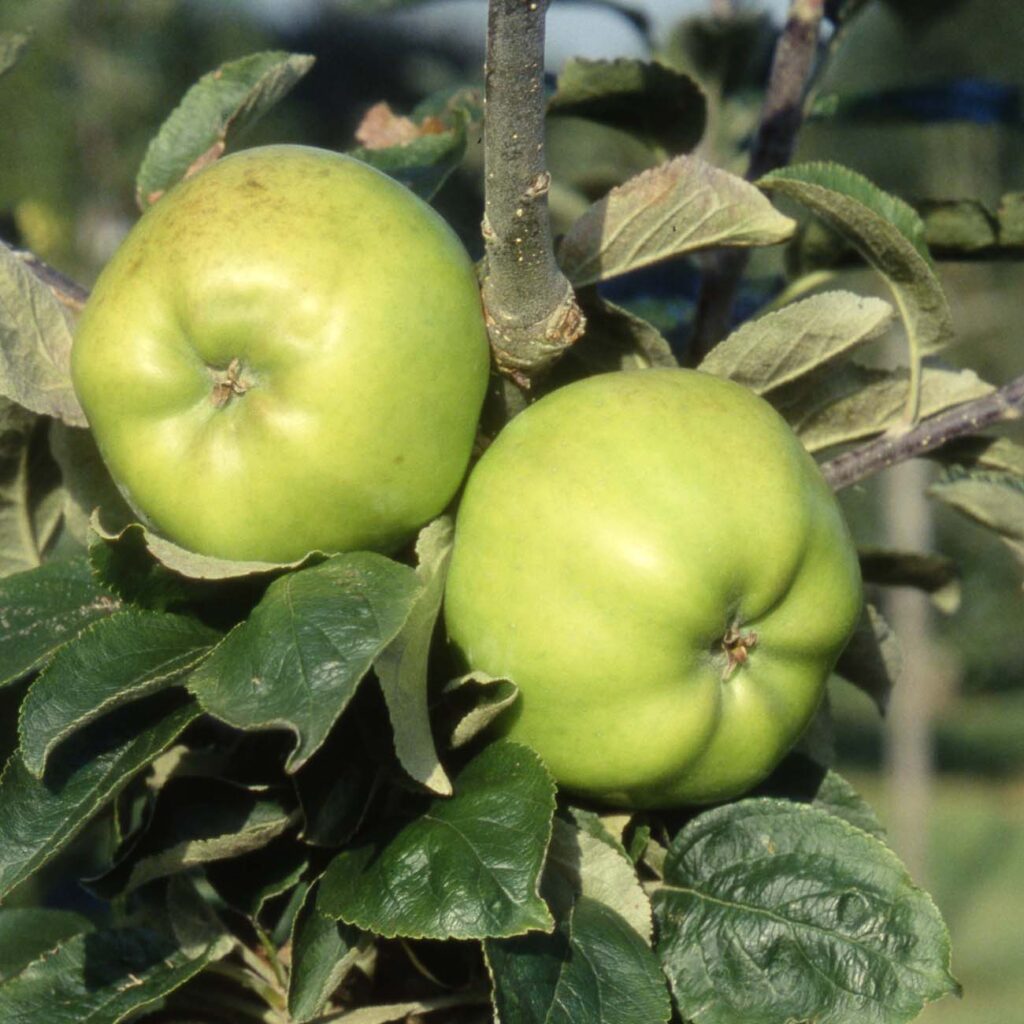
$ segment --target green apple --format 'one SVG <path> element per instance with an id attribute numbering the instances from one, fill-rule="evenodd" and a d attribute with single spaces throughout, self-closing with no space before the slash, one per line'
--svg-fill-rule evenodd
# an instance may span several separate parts
<path id="1" fill-rule="evenodd" d="M 466 472 L 487 381 L 489 354 L 477 282 L 470 258 L 443 219 L 405 187 L 355 159 L 303 146 L 268 146 L 234 154 L 174 187 L 141 218 L 100 276 L 77 327 L 72 354 L 72 380 L 104 460 L 132 508 L 159 533 L 196 552 L 225 558 L 290 561 L 312 550 L 393 550 L 448 504 Z"/>
<path id="2" fill-rule="evenodd" d="M 857 555 L 837 504 L 811 457 L 772 406 L 737 384 L 691 370 L 661 369 L 600 375 L 560 388 L 528 408 L 504 429 L 470 474 L 458 513 L 444 608 L 448 632 L 468 667 L 513 680 L 521 694 L 503 723 L 509 736 L 535 748 L 562 786 L 584 796 L 621 806 L 660 807 L 724 800 L 738 795 L 765 777 L 800 737 L 819 705 L 827 678 L 859 615 L 862 597 Z"/>

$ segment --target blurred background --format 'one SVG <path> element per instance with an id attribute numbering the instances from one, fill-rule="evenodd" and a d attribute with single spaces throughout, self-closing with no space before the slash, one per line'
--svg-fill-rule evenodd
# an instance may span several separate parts
<path id="1" fill-rule="evenodd" d="M 480 0 L 385 4 L 382 0 L 149 0 L 142 5 L 85 0 L 7 0 L 0 9 L 0 30 L 29 31 L 29 46 L 15 68 L 0 80 L 0 237 L 27 247 L 82 282 L 90 283 L 136 216 L 133 179 L 149 140 L 191 83 L 219 64 L 259 49 L 278 48 L 314 54 L 318 63 L 297 89 L 250 132 L 243 144 L 291 140 L 347 150 L 364 111 L 381 99 L 403 114 L 437 90 L 480 81 L 487 6 Z M 904 674 L 884 723 L 864 695 L 839 682 L 833 688 L 838 766 L 875 806 L 916 879 L 934 894 L 954 937 L 954 969 L 966 993 L 925 1010 L 925 1024 L 1024 1024 L 1024 598 L 1019 567 L 994 535 L 918 498 L 930 469 L 912 465 L 842 495 L 860 545 L 939 551 L 956 560 L 958 581 L 930 600 L 917 592 L 891 592 L 883 601 L 903 643 Z M 833 158 L 910 201 L 979 199 L 993 209 L 1005 193 L 1024 191 L 1024 5 L 998 0 L 867 0 L 817 83 L 815 111 L 802 133 L 796 160 Z M 695 72 L 709 94 L 712 121 L 703 152 L 740 171 L 784 2 L 631 0 L 625 5 L 555 0 L 549 17 L 548 70 L 555 75 L 569 57 L 654 56 Z M 939 263 L 959 335 L 948 357 L 997 384 L 1024 371 L 1024 266 L 1013 260 L 966 259 Z M 563 226 L 587 200 L 658 157 L 622 133 L 562 117 L 549 134 L 555 221 Z M 692 268 L 641 280 L 631 301 L 684 344 L 695 291 Z M 471 134 L 469 155 L 436 202 L 475 250 L 481 203 L 479 136 Z M 840 270 L 834 285 L 884 295 L 878 280 L 863 269 Z M 777 255 L 751 273 L 779 279 Z M 696 60 L 695 39 L 718 61 Z M 749 315 L 763 298 L 755 289 L 743 308 Z"/>

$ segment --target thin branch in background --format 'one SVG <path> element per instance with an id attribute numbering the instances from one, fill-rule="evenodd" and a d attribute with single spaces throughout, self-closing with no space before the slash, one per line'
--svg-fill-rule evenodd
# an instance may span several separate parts
<path id="1" fill-rule="evenodd" d="M 747 178 L 752 181 L 789 162 L 802 121 L 805 94 L 813 72 L 825 0 L 791 0 L 787 21 L 775 47 L 770 75 L 758 128 L 751 150 Z M 749 252 L 741 249 L 728 249 L 712 255 L 706 260 L 691 344 L 691 359 L 696 364 L 728 333 L 741 278 L 749 260 Z"/>
<path id="2" fill-rule="evenodd" d="M 1024 418 L 1024 374 L 987 395 L 962 404 L 921 422 L 911 430 L 896 436 L 884 435 L 864 445 L 841 454 L 822 465 L 822 471 L 828 483 L 836 491 L 857 483 L 890 466 L 931 452 L 959 437 L 975 434 L 996 423 Z"/>
<path id="3" fill-rule="evenodd" d="M 546 169 L 544 147 L 545 98 L 543 84 L 545 15 L 549 0 L 490 0 L 485 78 L 485 214 L 482 230 L 487 254 L 483 296 L 492 346 L 498 367 L 525 388 L 532 377 L 544 371 L 582 333 L 584 322 L 570 285 L 556 264 L 548 208 L 549 176 Z"/>

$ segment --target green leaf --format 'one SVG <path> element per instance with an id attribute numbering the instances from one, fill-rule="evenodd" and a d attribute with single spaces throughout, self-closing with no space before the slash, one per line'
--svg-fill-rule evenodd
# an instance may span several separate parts
<path id="1" fill-rule="evenodd" d="M 68 426 L 58 421 L 52 421 L 49 433 L 50 450 L 59 468 L 66 495 L 63 512 L 70 533 L 79 544 L 86 547 L 93 539 L 90 533 L 90 519 L 94 510 L 102 509 L 105 520 L 122 528 L 134 520 L 135 516 L 128 507 L 113 481 L 101 457 L 92 432 Z"/>
<path id="2" fill-rule="evenodd" d="M 51 759 L 46 778 L 42 782 L 29 773 L 17 752 L 9 761 L 0 780 L 0 896 L 4 895 L 57 854 L 117 791 L 167 747 L 199 716 L 199 708 L 179 691 L 148 698 L 117 711 L 74 735 Z"/>
<path id="3" fill-rule="evenodd" d="M 438 757 L 434 744 L 427 704 L 428 658 L 435 627 L 443 598 L 445 580 L 452 547 L 453 523 L 449 517 L 441 517 L 422 530 L 416 544 L 418 564 L 416 572 L 421 588 L 399 633 L 374 661 L 374 669 L 383 691 L 394 733 L 395 748 L 399 761 L 411 777 L 435 793 L 448 796 L 452 791 L 451 783 Z"/>
<path id="4" fill-rule="evenodd" d="M 0 686 L 19 680 L 39 667 L 62 646 L 79 634 L 86 626 L 119 610 L 122 604 L 115 595 L 98 584 L 92 575 L 87 558 L 83 556 L 63 561 L 56 561 L 0 580 Z"/>
<path id="5" fill-rule="evenodd" d="M 199 917 L 184 921 L 186 908 L 180 905 L 172 915 L 178 923 L 177 935 L 145 927 L 129 927 L 89 932 L 71 937 L 56 949 L 32 963 L 0 987 L 0 1019 L 9 1024 L 119 1024 L 187 982 L 209 964 L 226 956 L 235 945 L 233 938 Z"/>
<path id="6" fill-rule="evenodd" d="M 225 64 L 204 76 L 189 89 L 182 101 L 164 123 L 148 148 L 136 179 L 136 194 L 140 208 L 144 209 L 157 200 L 178 181 L 220 156 L 229 138 L 234 139 L 284 97 L 315 63 L 311 56 L 268 51 L 253 54 Z"/>
<path id="7" fill-rule="evenodd" d="M 131 840 L 129 849 L 112 870 L 90 882 L 91 888 L 107 898 L 128 893 L 154 880 L 187 871 L 195 867 L 236 857 L 260 849 L 282 834 L 294 822 L 291 810 L 275 795 L 214 778 L 171 779 L 161 790 L 149 825 L 140 838 Z"/>
<path id="8" fill-rule="evenodd" d="M 886 835 L 885 830 L 871 807 L 842 775 L 830 769 L 826 773 L 814 797 L 813 805 L 826 813 L 841 819 L 884 842 Z"/>
<path id="9" fill-rule="evenodd" d="M 1015 192 L 1002 195 L 997 212 L 999 245 L 1002 247 L 1017 249 L 1024 248 L 1024 192 Z"/>
<path id="10" fill-rule="evenodd" d="M 73 426 L 86 426 L 86 419 L 73 390 L 70 378 L 71 331 L 63 309 L 50 291 L 7 246 L 0 242 L 0 395 L 31 411 L 56 418 Z"/>
<path id="11" fill-rule="evenodd" d="M 960 605 L 959 571 L 956 562 L 947 556 L 931 553 L 870 548 L 863 548 L 858 551 L 863 579 L 868 583 L 884 586 L 900 586 L 916 588 L 930 595 L 933 603 L 941 611 L 951 615 Z"/>
<path id="12" fill-rule="evenodd" d="M 872 604 L 865 604 L 861 617 L 851 638 L 835 666 L 836 674 L 860 689 L 874 700 L 880 714 L 885 714 L 892 690 L 899 678 L 902 668 L 902 655 L 897 636 L 882 616 Z"/>
<path id="13" fill-rule="evenodd" d="M 889 371 L 866 367 L 851 361 L 804 377 L 788 387 L 772 393 L 770 400 L 788 421 L 809 451 L 816 452 L 900 428 L 910 382 L 907 370 Z M 932 416 L 955 405 L 989 394 L 994 389 L 971 370 L 930 364 L 923 366 L 920 383 L 919 412 L 922 417 Z"/>
<path id="14" fill-rule="evenodd" d="M 317 557 L 317 553 L 309 553 L 297 562 L 286 564 L 258 561 L 234 561 L 198 554 L 185 549 L 154 533 L 142 524 L 136 522 L 108 530 L 95 511 L 90 521 L 91 530 L 104 542 L 111 543 L 125 542 L 136 543 L 140 539 L 151 555 L 165 567 L 189 579 L 221 580 L 280 571 L 302 565 Z"/>
<path id="15" fill-rule="evenodd" d="M 1013 474 L 1024 477 L 1024 445 L 1016 443 L 1005 438 L 996 438 L 984 436 L 958 438 L 929 454 L 931 458 L 947 464 L 955 464 L 968 469 L 991 470 Z"/>
<path id="16" fill-rule="evenodd" d="M 952 467 L 927 490 L 929 495 L 956 509 L 964 515 L 998 534 L 1024 565 L 1024 476 L 1013 473 L 962 470 Z"/>
<path id="17" fill-rule="evenodd" d="M 0 908 L 0 985 L 33 961 L 59 946 L 73 936 L 92 930 L 92 923 L 82 915 L 68 911 L 36 907 L 19 908 Z"/>
<path id="18" fill-rule="evenodd" d="M 835 164 L 817 163 L 780 168 L 758 181 L 759 186 L 801 203 L 845 237 L 886 280 L 901 316 L 909 347 L 910 384 L 905 419 L 909 424 L 921 417 L 921 360 L 924 355 L 950 342 L 954 332 L 948 304 L 932 265 L 924 239 L 924 226 L 918 214 L 907 204 L 879 189 L 860 174 Z"/>
<path id="19" fill-rule="evenodd" d="M 552 918 L 537 890 L 554 809 L 554 784 L 535 753 L 517 744 L 501 741 L 484 749 L 456 777 L 453 797 L 432 799 L 424 812 L 394 832 L 344 850 L 331 863 L 321 881 L 320 905 L 325 914 L 379 935 L 443 939 L 515 935 L 552 926 Z"/>
<path id="20" fill-rule="evenodd" d="M 681 830 L 671 845 L 665 867 L 665 884 L 653 897 L 659 932 L 658 950 L 682 1016 L 698 1024 L 777 1024 L 812 1019 L 823 1024 L 900 1024 L 916 1017 L 925 1003 L 959 988 L 949 972 L 949 936 L 928 894 L 915 887 L 897 857 L 876 838 L 815 807 L 778 800 L 744 800 L 702 814 Z"/>
<path id="21" fill-rule="evenodd" d="M 846 292 L 829 292 L 813 296 L 747 322 L 714 348 L 699 366 L 700 370 L 735 380 L 759 394 L 792 382 L 818 368 L 830 364 L 860 345 L 883 334 L 893 318 L 893 307 L 883 301 Z"/>
<path id="22" fill-rule="evenodd" d="M 462 160 L 466 146 L 466 131 L 463 123 L 459 120 L 455 125 L 439 132 L 421 135 L 407 143 L 377 148 L 360 147 L 349 151 L 350 155 L 389 175 L 427 201 L 433 197 Z"/>
<path id="23" fill-rule="evenodd" d="M 574 287 L 597 283 L 667 258 L 712 247 L 771 245 L 788 239 L 795 228 L 794 222 L 776 211 L 759 190 L 742 179 L 694 157 L 682 156 L 635 176 L 595 204 L 572 225 L 558 246 L 558 260 Z"/>
<path id="24" fill-rule="evenodd" d="M 258 918 L 267 902 L 290 891 L 299 884 L 308 864 L 308 851 L 290 835 L 284 835 L 257 849 L 223 860 L 206 862 L 205 872 L 207 879 L 222 899 L 235 910 L 253 920 Z"/>
<path id="25" fill-rule="evenodd" d="M 2 75 L 13 67 L 19 59 L 29 41 L 29 34 L 17 32 L 1 32 L 0 37 L 0 75 Z"/>
<path id="26" fill-rule="evenodd" d="M 363 733 L 366 704 L 365 697 L 372 692 L 368 689 L 357 694 L 352 707 L 332 731 L 323 745 L 292 777 L 303 811 L 305 822 L 301 834 L 304 841 L 310 845 L 336 848 L 346 843 L 359 827 L 378 784 L 381 765 L 366 748 Z"/>
<path id="27" fill-rule="evenodd" d="M 494 985 L 493 998 L 496 1018 L 504 1024 L 607 1024 L 656 1024 L 670 1020 L 671 1006 L 664 979 L 654 955 L 628 923 L 606 904 L 583 895 L 573 906 L 565 929 L 552 935 L 533 935 L 485 943 L 485 950 Z"/>
<path id="28" fill-rule="evenodd" d="M 929 200 L 919 204 L 918 209 L 924 224 L 925 240 L 929 249 L 944 257 L 974 255 L 998 246 L 996 221 L 982 203 L 974 200 Z"/>
<path id="29" fill-rule="evenodd" d="M 313 884 L 309 889 L 294 921 L 291 939 L 292 963 L 288 989 L 288 1013 L 295 1024 L 305 1024 L 320 1015 L 329 999 L 351 969 L 364 948 L 358 930 L 324 913 L 319 906 L 319 884 Z"/>
<path id="30" fill-rule="evenodd" d="M 583 896 L 604 904 L 621 916 L 649 946 L 652 938 L 652 921 L 650 901 L 640 885 L 634 865 L 626 852 L 607 831 L 595 813 L 578 808 L 569 808 L 564 815 L 556 816 L 542 881 L 542 893 L 557 919 L 564 918 L 579 897 Z"/>
<path id="31" fill-rule="evenodd" d="M 707 101 L 701 87 L 688 75 L 659 63 L 624 58 L 611 61 L 574 58 L 568 61 L 558 77 L 557 88 L 548 103 L 549 114 L 567 114 L 610 125 L 635 135 L 673 155 L 690 151 L 698 144 L 704 132 L 707 114 Z"/>
<path id="32" fill-rule="evenodd" d="M 449 737 L 449 743 L 454 749 L 466 745 L 484 732 L 504 710 L 513 704 L 518 696 L 518 689 L 510 680 L 494 677 L 479 671 L 474 671 L 450 681 L 443 691 L 442 717 L 446 724 L 444 731 Z"/>
<path id="33" fill-rule="evenodd" d="M 93 623 L 57 653 L 29 689 L 19 715 L 19 731 L 23 764 L 32 774 L 42 778 L 47 759 L 56 746 L 74 732 L 117 707 L 180 683 L 183 675 L 207 654 L 221 634 L 188 617 L 127 609 Z"/>
<path id="34" fill-rule="evenodd" d="M 584 288 L 577 295 L 586 320 L 585 334 L 569 348 L 545 382 L 546 389 L 553 389 L 573 380 L 599 373 L 662 367 L 678 367 L 678 362 L 669 344 L 655 326 L 637 315 L 605 299 L 594 288 Z"/>
<path id="35" fill-rule="evenodd" d="M 0 396 L 0 577 L 34 568 L 41 564 L 60 524 L 62 496 L 52 463 L 40 441 L 39 416 Z"/>
<path id="36" fill-rule="evenodd" d="M 288 728 L 297 739 L 285 768 L 296 772 L 322 744 L 376 658 L 398 634 L 408 617 L 420 590 L 415 571 L 372 552 L 355 552 L 336 556 L 315 567 L 287 574 L 273 582 L 249 619 L 235 628 L 192 675 L 188 685 L 206 711 L 241 730 Z"/>

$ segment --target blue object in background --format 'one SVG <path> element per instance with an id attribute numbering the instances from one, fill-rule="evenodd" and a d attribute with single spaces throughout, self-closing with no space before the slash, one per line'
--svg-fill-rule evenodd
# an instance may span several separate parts
<path id="1" fill-rule="evenodd" d="M 997 124 L 1018 126 L 1024 123 L 1024 107 L 1019 86 L 987 79 L 966 78 L 922 86 L 908 87 L 855 96 L 823 96 L 816 105 L 811 115 L 816 118 L 836 117 L 848 120 L 895 120 L 925 122 L 963 121 L 987 125 Z"/>

